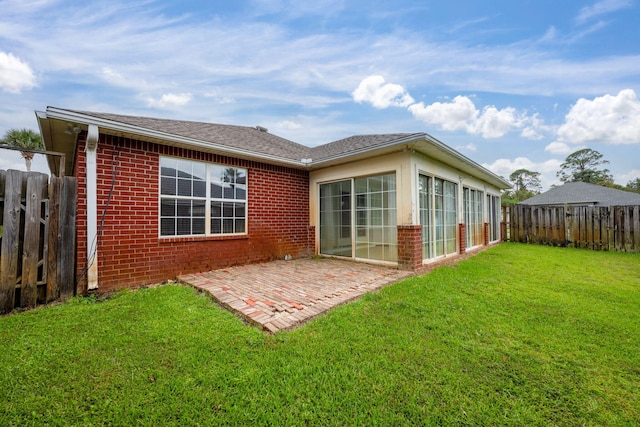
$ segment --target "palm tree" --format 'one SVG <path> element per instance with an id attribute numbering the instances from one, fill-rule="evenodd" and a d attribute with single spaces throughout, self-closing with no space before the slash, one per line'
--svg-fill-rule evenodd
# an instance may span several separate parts
<path id="1" fill-rule="evenodd" d="M 44 147 L 41 135 L 29 129 L 11 129 L 6 132 L 3 141 L 3 143 L 16 148 L 37 149 L 43 149 Z M 31 169 L 31 162 L 35 154 L 35 153 L 28 151 L 21 151 L 21 156 L 25 159 L 26 169 L 28 173 Z"/>

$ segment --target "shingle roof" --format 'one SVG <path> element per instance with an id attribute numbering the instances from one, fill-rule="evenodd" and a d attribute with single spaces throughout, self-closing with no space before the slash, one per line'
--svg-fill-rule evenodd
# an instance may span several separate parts
<path id="1" fill-rule="evenodd" d="M 102 119 L 175 135 L 223 145 L 232 148 L 241 148 L 259 153 L 276 156 L 296 161 L 307 158 L 317 161 L 357 151 L 391 143 L 397 140 L 420 134 L 403 133 L 360 135 L 353 136 L 315 147 L 308 147 L 253 127 L 178 120 L 93 112 L 76 110 L 66 110 L 77 113 Z"/>
<path id="2" fill-rule="evenodd" d="M 617 206 L 640 205 L 640 194 L 596 185 L 582 182 L 570 182 L 554 188 L 521 202 L 521 204 L 532 205 L 551 205 L 574 204 L 583 204 L 588 205 L 595 204 L 605 206 Z"/>
<path id="3" fill-rule="evenodd" d="M 361 135 L 352 136 L 313 148 L 312 152 L 313 160 L 317 161 L 347 153 L 352 153 L 362 149 L 383 145 L 402 139 L 406 139 L 414 135 L 420 135 L 422 134 L 400 133 L 395 133 L 391 134 L 383 134 Z"/>
<path id="4" fill-rule="evenodd" d="M 371 155 L 379 155 L 410 148 L 461 170 L 470 169 L 475 176 L 481 177 L 499 188 L 511 188 L 506 181 L 425 133 L 402 133 L 357 135 L 315 147 L 308 147 L 269 133 L 263 128 L 136 116 L 65 109 L 48 106 L 46 112 L 36 112 L 46 146 L 51 150 L 65 153 L 68 157 L 66 168 L 68 174 L 73 165 L 72 160 L 75 151 L 75 140 L 62 134 L 69 134 L 69 127 L 78 125 L 87 126 L 91 124 L 99 127 L 101 133 L 140 139 L 157 143 L 234 156 L 240 158 L 264 161 L 287 166 L 312 170 L 365 158 Z M 59 135 L 57 139 L 52 136 Z"/>
<path id="5" fill-rule="evenodd" d="M 156 131 L 164 132 L 174 135 L 222 145 L 232 148 L 241 148 L 259 153 L 266 154 L 296 161 L 310 156 L 310 148 L 253 127 L 209 123 L 135 116 L 68 110 L 85 115 L 135 126 Z"/>

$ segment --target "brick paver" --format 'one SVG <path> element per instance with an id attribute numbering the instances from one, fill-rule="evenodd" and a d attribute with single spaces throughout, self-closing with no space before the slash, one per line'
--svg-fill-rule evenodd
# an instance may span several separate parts
<path id="1" fill-rule="evenodd" d="M 412 275 L 412 272 L 361 263 L 331 259 L 297 259 L 288 261 L 277 261 L 260 264 L 254 264 L 179 276 L 179 280 L 209 293 L 223 306 L 240 315 L 249 322 L 257 325 L 270 333 L 295 327 L 337 306 L 354 300 L 369 292 Z"/>

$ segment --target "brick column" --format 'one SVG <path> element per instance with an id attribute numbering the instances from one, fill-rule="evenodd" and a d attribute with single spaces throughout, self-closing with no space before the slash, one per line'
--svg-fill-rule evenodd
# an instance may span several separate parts
<path id="1" fill-rule="evenodd" d="M 397 225 L 398 251 L 398 268 L 405 270 L 416 270 L 422 266 L 422 225 Z"/>
<path id="2" fill-rule="evenodd" d="M 484 244 L 485 246 L 489 245 L 490 241 L 489 234 L 489 223 L 485 222 L 484 224 L 483 231 Z"/>
<path id="3" fill-rule="evenodd" d="M 466 224 L 460 222 L 459 227 L 459 253 L 462 254 L 466 253 Z"/>

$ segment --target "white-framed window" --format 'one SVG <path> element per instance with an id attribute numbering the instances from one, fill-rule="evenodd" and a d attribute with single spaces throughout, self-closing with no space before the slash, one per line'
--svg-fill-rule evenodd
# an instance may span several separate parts
<path id="1" fill-rule="evenodd" d="M 211 235 L 242 234 L 246 233 L 247 223 L 247 173 L 246 169 L 170 157 L 160 157 L 160 237 Z"/>

